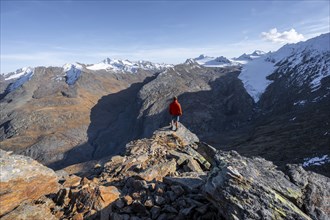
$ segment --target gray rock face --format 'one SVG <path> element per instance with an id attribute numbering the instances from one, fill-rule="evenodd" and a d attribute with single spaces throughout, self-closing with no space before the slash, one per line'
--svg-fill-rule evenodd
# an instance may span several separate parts
<path id="1" fill-rule="evenodd" d="M 308 173 L 300 167 L 291 167 L 290 172 L 290 179 L 283 173 L 277 170 L 272 163 L 261 158 L 255 158 L 251 159 L 240 156 L 237 152 L 232 151 L 230 152 L 218 152 L 215 157 L 217 165 L 209 175 L 208 180 L 204 187 L 204 191 L 209 199 L 219 208 L 219 212 L 227 219 L 325 219 L 329 218 L 330 214 L 327 204 L 329 201 L 329 178 L 313 173 Z M 314 201 L 317 197 L 320 201 Z M 323 187 L 319 184 L 323 182 Z"/>
<path id="2" fill-rule="evenodd" d="M 306 209 L 306 213 L 314 219 L 328 219 L 330 215 L 329 205 L 330 199 L 330 179 L 321 175 L 309 171 L 305 171 L 301 166 L 293 165 L 288 165 L 287 168 L 288 168 L 287 172 L 289 176 L 291 181 L 297 185 L 304 192 L 304 196 L 300 199 L 302 199 L 299 204 L 300 207 L 304 207 Z"/>

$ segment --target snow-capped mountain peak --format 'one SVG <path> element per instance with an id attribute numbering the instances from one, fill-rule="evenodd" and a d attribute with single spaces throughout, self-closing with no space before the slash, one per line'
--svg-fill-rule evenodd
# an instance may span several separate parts
<path id="1" fill-rule="evenodd" d="M 124 60 L 107 58 L 106 59 L 96 64 L 88 65 L 86 68 L 90 70 L 102 70 L 120 72 L 124 72 L 135 73 L 140 69 L 156 71 L 160 71 L 172 66 L 173 65 L 163 64 L 153 63 L 149 61 L 145 61 L 141 60 L 136 62 L 133 62 L 128 60 Z"/>
<path id="2" fill-rule="evenodd" d="M 266 52 L 260 50 L 256 50 L 250 55 L 256 56 L 260 56 L 266 54 Z"/>
<path id="3" fill-rule="evenodd" d="M 243 53 L 245 54 L 243 54 L 237 58 L 234 58 L 234 60 L 239 61 L 249 61 L 260 57 L 266 54 L 266 53 L 260 50 L 255 50 L 253 53 L 249 54 Z"/>
<path id="4" fill-rule="evenodd" d="M 330 33 L 319 36 L 306 41 L 293 44 L 288 44 L 282 47 L 278 50 L 274 52 L 265 54 L 253 59 L 251 59 L 245 64 L 239 77 L 242 81 L 247 91 L 254 99 L 257 102 L 267 87 L 272 81 L 267 80 L 267 77 L 274 73 L 276 70 L 277 74 L 273 77 L 281 77 L 285 76 L 290 79 L 290 84 L 298 86 L 306 85 L 310 85 L 311 91 L 315 91 L 320 88 L 322 79 L 326 77 L 330 76 Z M 248 55 L 243 56 L 244 54 L 240 57 L 248 57 Z"/>
<path id="5" fill-rule="evenodd" d="M 67 83 L 67 84 L 72 85 L 77 81 L 81 74 L 83 66 L 77 63 L 72 64 L 68 63 L 68 64 L 63 65 L 63 69 L 65 73 L 65 79 Z"/>
<path id="6" fill-rule="evenodd" d="M 204 66 L 207 67 L 223 67 L 228 66 L 239 65 L 239 63 L 234 61 L 234 60 L 229 59 L 223 56 L 215 57 L 207 56 L 202 54 L 198 57 L 191 60 L 193 60 L 199 64 Z"/>
<path id="7" fill-rule="evenodd" d="M 187 59 L 184 63 L 184 64 L 189 65 L 193 65 L 197 64 L 198 66 L 199 62 L 198 62 L 194 59 L 191 58 Z"/>
<path id="8" fill-rule="evenodd" d="M 34 70 L 34 68 L 30 67 L 25 67 L 20 69 L 19 69 L 14 72 L 9 73 L 5 75 L 4 76 L 5 80 L 10 80 L 19 78 L 24 76 L 25 75 L 32 73 Z"/>
<path id="9" fill-rule="evenodd" d="M 24 84 L 25 82 L 29 81 L 32 77 L 34 73 L 34 68 L 29 67 L 26 67 L 19 69 L 14 72 L 4 75 L 5 81 L 10 80 L 14 80 L 14 82 L 10 84 L 8 88 L 7 87 L 7 92 L 9 92 L 13 91 Z"/>

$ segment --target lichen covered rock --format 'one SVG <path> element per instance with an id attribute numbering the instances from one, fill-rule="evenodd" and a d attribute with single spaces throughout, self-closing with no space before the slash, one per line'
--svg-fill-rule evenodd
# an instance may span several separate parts
<path id="1" fill-rule="evenodd" d="M 295 181 L 292 181 L 282 172 L 278 170 L 272 163 L 261 158 L 244 158 L 234 151 L 228 152 L 220 152 L 215 155 L 217 165 L 208 176 L 208 180 L 203 189 L 208 199 L 214 203 L 223 217 L 227 219 L 327 219 L 330 215 L 326 200 L 329 198 L 329 178 L 316 174 L 312 174 L 306 175 L 305 171 L 301 171 L 301 175 L 297 175 L 297 167 L 291 171 L 292 177 L 299 178 Z M 316 196 L 320 196 L 319 201 L 315 201 Z M 320 187 L 321 180 L 325 186 Z M 309 183 L 310 189 L 306 188 Z"/>

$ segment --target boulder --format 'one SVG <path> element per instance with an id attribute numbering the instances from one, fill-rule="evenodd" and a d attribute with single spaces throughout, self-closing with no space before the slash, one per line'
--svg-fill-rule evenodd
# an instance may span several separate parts
<path id="1" fill-rule="evenodd" d="M 191 156 L 201 164 L 202 164 L 205 169 L 209 170 L 211 166 L 211 164 L 200 154 L 191 147 L 190 146 L 186 146 L 181 150 L 183 151 Z"/>
<path id="2" fill-rule="evenodd" d="M 59 187 L 58 180 L 57 176 L 54 171 L 42 165 L 36 161 L 28 157 L 20 155 L 11 155 L 7 151 L 0 150 L 0 166 L 1 170 L 0 175 L 0 216 L 5 214 L 9 212 L 18 206 L 24 201 L 29 200 L 35 200 L 41 197 L 41 196 L 57 192 Z"/>
<path id="3" fill-rule="evenodd" d="M 165 163 L 158 164 L 154 166 L 149 168 L 143 172 L 139 174 L 140 177 L 147 181 L 158 180 L 162 180 L 167 175 L 176 171 L 176 164 L 175 159 L 173 159 Z"/>
<path id="4" fill-rule="evenodd" d="M 116 187 L 112 186 L 99 186 L 99 190 L 100 196 L 98 197 L 99 203 L 103 204 L 102 205 L 102 208 L 104 208 L 106 207 L 119 198 L 120 192 Z"/>

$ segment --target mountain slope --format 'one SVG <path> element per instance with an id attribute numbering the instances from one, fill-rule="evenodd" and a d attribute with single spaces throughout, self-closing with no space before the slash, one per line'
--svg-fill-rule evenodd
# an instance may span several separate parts
<path id="1" fill-rule="evenodd" d="M 330 76 L 330 34 L 324 34 L 320 36 L 309 40 L 305 42 L 301 42 L 296 44 L 289 44 L 284 46 L 275 52 L 266 54 L 250 61 L 245 66 L 244 64 L 240 78 L 244 83 L 245 88 L 254 99 L 257 102 L 266 89 L 274 80 L 278 81 L 282 81 L 286 83 L 285 87 L 289 89 L 289 86 L 311 88 L 310 92 L 314 92 L 321 87 L 321 80 Z M 272 87 L 283 90 L 276 82 Z M 305 96 L 309 94 L 302 93 L 301 96 Z"/>
<path id="2" fill-rule="evenodd" d="M 243 80 L 245 87 L 251 96 L 258 102 L 255 106 L 256 113 L 255 118 L 247 127 L 241 129 L 238 134 L 232 134 L 231 141 L 225 141 L 224 134 L 208 139 L 217 143 L 216 145 L 225 149 L 234 149 L 247 156 L 258 155 L 273 161 L 282 168 L 289 162 L 300 163 L 301 164 L 314 157 L 323 157 L 330 154 L 330 138 L 329 134 L 330 128 L 330 121 L 329 117 L 330 107 L 330 49 L 329 51 L 330 34 L 326 34 L 313 39 L 293 45 L 287 45 L 275 52 L 256 59 L 244 66 L 239 78 L 244 78 L 244 74 L 251 74 L 250 77 L 267 82 L 261 90 L 255 89 L 259 92 L 259 96 L 254 96 L 253 90 L 250 89 L 249 83 Z M 310 166 L 309 168 L 322 173 L 326 175 L 330 175 L 330 166 L 328 162 L 320 166 Z M 269 67 L 263 72 L 259 67 L 258 63 L 263 63 Z M 258 88 L 256 84 L 250 84 L 254 88 Z M 257 68 L 251 69 L 247 69 L 252 66 Z"/>
<path id="3" fill-rule="evenodd" d="M 86 69 L 84 65 L 76 64 L 64 65 L 64 68 L 56 67 L 38 67 L 34 69 L 32 77 L 13 90 L 6 90 L 0 103 L 1 107 L 0 132 L 1 148 L 7 150 L 11 150 L 18 153 L 30 156 L 43 164 L 50 165 L 58 161 L 65 160 L 79 162 L 82 160 L 88 160 L 92 158 L 94 147 L 88 143 L 89 135 L 94 132 L 88 128 L 91 122 L 91 110 L 101 97 L 105 95 L 117 93 L 129 87 L 135 83 L 142 83 L 147 77 L 152 76 L 155 72 L 140 69 L 134 74 L 124 72 L 120 73 L 115 72 L 93 71 Z M 84 145 L 84 150 L 80 151 L 78 155 L 71 155 L 73 158 L 68 158 L 67 152 L 80 145 Z M 7 83 L 7 88 L 13 88 L 11 87 L 23 78 L 18 78 L 10 84 Z"/>

